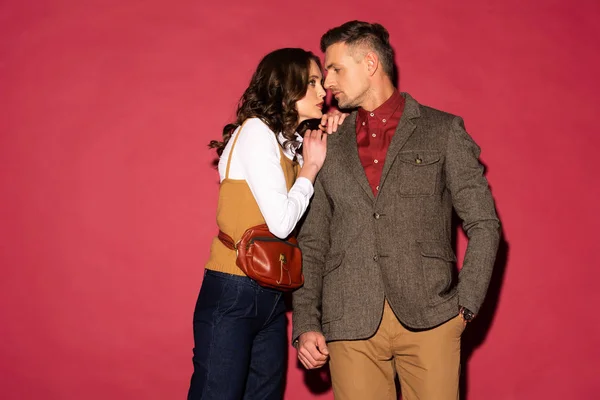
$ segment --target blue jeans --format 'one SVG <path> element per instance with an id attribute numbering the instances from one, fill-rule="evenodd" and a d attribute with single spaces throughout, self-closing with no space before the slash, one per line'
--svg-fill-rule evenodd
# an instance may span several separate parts
<path id="1" fill-rule="evenodd" d="M 188 394 L 188 400 L 207 400 L 211 399 L 226 400 L 281 400 L 283 395 L 283 382 L 286 366 L 287 335 L 285 306 L 281 292 L 262 287 L 247 277 L 206 270 L 205 275 L 195 309 L 193 322 L 195 346 L 193 352 L 193 361 L 194 369 Z"/>

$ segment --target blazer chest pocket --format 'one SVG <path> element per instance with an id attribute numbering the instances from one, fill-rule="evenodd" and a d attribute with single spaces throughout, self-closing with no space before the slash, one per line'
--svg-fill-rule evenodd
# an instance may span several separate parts
<path id="1" fill-rule="evenodd" d="M 407 197 L 426 196 L 430 196 L 435 194 L 438 177 L 440 161 L 441 157 L 439 152 L 435 151 L 420 151 L 417 150 L 401 152 L 397 155 L 400 162 L 400 194 Z"/>

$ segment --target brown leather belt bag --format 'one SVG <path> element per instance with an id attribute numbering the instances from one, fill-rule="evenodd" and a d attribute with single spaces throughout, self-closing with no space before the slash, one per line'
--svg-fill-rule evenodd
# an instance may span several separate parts
<path id="1" fill-rule="evenodd" d="M 261 224 L 247 229 L 237 243 L 228 235 L 220 230 L 218 237 L 223 244 L 230 249 L 236 251 L 236 264 L 246 275 L 262 286 L 283 291 L 290 291 L 301 287 L 305 281 L 302 272 L 302 255 L 296 238 L 292 236 L 284 240 L 278 238 L 269 231 L 266 224 Z"/>

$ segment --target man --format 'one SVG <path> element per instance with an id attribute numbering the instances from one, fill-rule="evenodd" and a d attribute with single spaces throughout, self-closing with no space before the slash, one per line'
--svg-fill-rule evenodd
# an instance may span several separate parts
<path id="1" fill-rule="evenodd" d="M 394 58 L 387 31 L 382 25 L 351 21 L 327 32 L 321 39 L 321 49 L 325 52 L 326 88 L 331 90 L 341 109 L 357 108 L 329 139 L 327 159 L 315 183 L 315 194 L 299 236 L 306 285 L 294 293 L 293 335 L 300 361 L 308 369 L 321 367 L 329 358 L 334 394 L 337 400 L 397 399 L 394 378 L 398 373 L 404 399 L 457 399 L 460 363 L 460 337 L 465 326 L 479 310 L 487 290 L 498 246 L 500 231 L 493 200 L 478 157 L 480 149 L 466 132 L 461 118 L 421 105 L 408 94 L 399 92 L 393 85 Z M 456 259 L 451 244 L 451 218 L 453 206 L 461 219 L 469 241 L 458 282 L 452 277 Z"/>

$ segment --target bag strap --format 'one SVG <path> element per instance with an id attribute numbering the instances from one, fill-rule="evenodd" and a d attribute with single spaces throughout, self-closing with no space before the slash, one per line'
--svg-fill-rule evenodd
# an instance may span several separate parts
<path id="1" fill-rule="evenodd" d="M 225 246 L 231 250 L 237 250 L 237 245 L 230 236 L 223 232 L 224 231 L 219 230 L 218 238 Z"/>
<path id="2" fill-rule="evenodd" d="M 244 126 L 248 120 L 245 120 L 239 128 L 236 136 L 233 142 L 229 155 L 227 163 L 226 172 L 225 178 L 228 179 L 229 177 L 230 166 L 233 155 L 234 148 Z M 224 231 L 219 230 L 218 238 L 225 246 L 231 250 L 237 250 L 237 245 L 230 236 L 223 232 Z"/>
<path id="3" fill-rule="evenodd" d="M 224 232 L 220 230 L 219 231 L 218 238 L 228 249 L 237 251 L 238 250 L 238 246 L 241 240 L 236 243 L 229 235 Z M 249 228 L 244 232 L 244 236 L 249 230 L 254 230 L 258 229 L 263 230 L 267 230 L 268 232 L 268 225 L 266 224 L 261 224 Z"/>
<path id="4" fill-rule="evenodd" d="M 225 179 L 228 179 L 229 177 L 230 166 L 232 158 L 235 145 L 239 137 L 244 126 L 248 120 L 245 120 L 239 128 L 236 136 L 232 145 L 227 162 L 226 173 Z"/>

